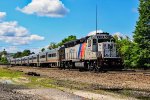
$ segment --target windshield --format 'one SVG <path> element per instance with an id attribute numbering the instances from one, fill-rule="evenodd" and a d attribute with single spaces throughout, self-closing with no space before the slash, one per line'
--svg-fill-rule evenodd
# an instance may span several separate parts
<path id="1" fill-rule="evenodd" d="M 105 42 L 109 42 L 111 40 L 107 39 L 98 39 L 98 43 Z"/>
<path id="2" fill-rule="evenodd" d="M 98 43 L 105 42 L 110 42 L 110 39 L 98 39 Z M 111 42 L 116 42 L 113 40 L 111 40 Z"/>

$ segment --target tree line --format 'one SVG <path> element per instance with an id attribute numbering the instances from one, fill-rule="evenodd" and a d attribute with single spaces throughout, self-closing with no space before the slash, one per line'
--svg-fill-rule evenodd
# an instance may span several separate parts
<path id="1" fill-rule="evenodd" d="M 35 53 L 30 51 L 31 50 L 23 50 L 25 51 L 21 52 L 20 51 L 14 54 L 13 57 L 13 58 L 17 58 L 21 57 L 28 56 L 32 54 L 36 54 Z"/>
<path id="2" fill-rule="evenodd" d="M 76 40 L 77 39 L 76 36 L 72 35 L 69 36 L 65 38 L 60 42 L 59 43 L 51 42 L 48 47 L 47 49 L 52 50 L 50 49 L 54 49 L 60 47 L 65 43 L 69 42 L 70 41 Z M 45 51 L 45 48 L 42 48 L 41 50 L 42 52 Z"/>
<path id="3" fill-rule="evenodd" d="M 128 37 L 124 38 L 121 38 L 121 40 L 117 40 L 119 39 L 115 36 L 115 38 L 117 42 L 119 45 L 119 51 L 121 54 L 123 61 L 125 67 L 136 68 L 143 68 L 145 69 L 150 68 L 150 0 L 139 0 L 140 2 L 139 9 L 138 7 L 139 15 L 139 20 L 138 20 L 136 25 L 135 30 L 133 33 L 133 41 L 131 41 Z"/>
<path id="4" fill-rule="evenodd" d="M 1 52 L 0 53 L 0 64 L 7 64 L 8 62 L 7 57 L 6 59 L 7 51 L 5 51 L 5 49 Z"/>

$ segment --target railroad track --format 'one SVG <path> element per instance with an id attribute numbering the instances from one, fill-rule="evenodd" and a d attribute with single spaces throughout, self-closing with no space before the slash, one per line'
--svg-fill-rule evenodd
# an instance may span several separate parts
<path id="1" fill-rule="evenodd" d="M 112 74 L 123 73 L 127 73 L 131 75 L 138 74 L 143 74 L 149 76 L 150 76 L 150 70 L 138 70 L 128 69 L 125 69 L 121 70 L 106 70 L 98 72 L 99 73 L 105 73 Z M 88 71 L 77 69 L 61 69 L 58 67 L 50 67 L 52 68 L 46 67 L 39 67 L 25 66 L 17 66 L 18 67 L 28 68 L 29 67 L 35 69 L 40 69 L 40 70 L 44 69 L 45 71 L 45 69 L 58 70 L 72 71 L 86 72 L 89 73 L 87 72 L 92 73 L 98 73 L 94 71 Z M 10 65 L 6 65 L 9 67 L 10 67 Z M 13 67 L 17 67 L 15 66 L 13 66 Z"/>

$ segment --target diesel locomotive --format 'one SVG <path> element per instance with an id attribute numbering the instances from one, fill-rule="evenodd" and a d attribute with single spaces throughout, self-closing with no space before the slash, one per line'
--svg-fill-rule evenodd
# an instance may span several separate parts
<path id="1" fill-rule="evenodd" d="M 107 69 L 113 70 L 114 69 L 122 69 L 122 61 L 117 50 L 117 44 L 116 44 L 114 39 L 113 36 L 108 33 L 97 33 L 97 34 L 89 36 L 87 36 L 83 38 L 68 42 L 64 44 L 60 47 L 35 54 L 20 58 L 16 58 L 10 59 L 10 64 L 13 65 L 24 65 L 33 66 L 50 67 L 57 66 L 61 68 L 66 69 L 81 68 L 87 70 L 91 70 L 89 71 L 95 70 L 97 71 Z"/>

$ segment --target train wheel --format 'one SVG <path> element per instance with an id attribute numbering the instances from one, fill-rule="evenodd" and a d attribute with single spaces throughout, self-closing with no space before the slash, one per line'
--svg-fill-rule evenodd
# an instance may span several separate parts
<path id="1" fill-rule="evenodd" d="M 72 64 L 68 62 L 68 69 L 70 70 L 72 66 Z"/>
<path id="2" fill-rule="evenodd" d="M 84 66 L 83 70 L 87 71 L 88 70 L 88 66 L 87 62 L 84 62 Z"/>
<path id="3" fill-rule="evenodd" d="M 94 71 L 97 72 L 99 72 L 99 68 L 96 64 L 94 67 Z"/>
<path id="4" fill-rule="evenodd" d="M 51 68 L 51 64 L 49 64 L 48 67 Z"/>
<path id="5" fill-rule="evenodd" d="M 94 63 L 93 65 L 94 67 L 93 68 L 95 72 L 99 72 L 101 68 L 102 67 L 96 64 L 98 63 Z"/>
<path id="6" fill-rule="evenodd" d="M 64 65 L 63 62 L 60 62 L 60 66 L 59 67 L 61 70 L 64 69 Z"/>
<path id="7" fill-rule="evenodd" d="M 65 71 L 66 66 L 65 62 L 62 63 L 62 67 Z"/>
<path id="8" fill-rule="evenodd" d="M 88 64 L 87 65 L 88 71 L 93 71 L 94 67 L 92 65 Z"/>
<path id="9" fill-rule="evenodd" d="M 69 63 L 67 63 L 69 62 L 65 63 L 65 69 L 68 69 L 69 67 Z"/>

